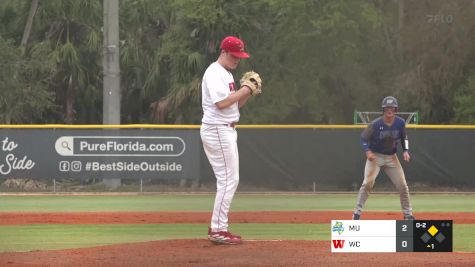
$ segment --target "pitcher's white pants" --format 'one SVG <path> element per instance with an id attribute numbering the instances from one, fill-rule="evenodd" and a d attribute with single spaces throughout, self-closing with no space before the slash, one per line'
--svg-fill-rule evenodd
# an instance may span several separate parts
<path id="1" fill-rule="evenodd" d="M 229 209 L 239 182 L 239 157 L 237 143 L 237 133 L 235 128 L 224 125 L 214 125 L 202 124 L 200 131 L 201 138 L 205 152 L 214 172 L 217 182 L 217 190 L 211 222 L 211 226 L 212 231 L 226 231 L 228 228 L 228 215 Z"/>

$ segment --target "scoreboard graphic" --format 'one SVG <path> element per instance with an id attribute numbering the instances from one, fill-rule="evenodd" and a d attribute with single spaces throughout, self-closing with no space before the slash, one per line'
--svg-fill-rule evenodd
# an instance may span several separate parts
<path id="1" fill-rule="evenodd" d="M 331 225 L 331 251 L 336 253 L 341 252 L 452 252 L 452 238 L 453 220 L 351 220 L 332 220 Z"/>

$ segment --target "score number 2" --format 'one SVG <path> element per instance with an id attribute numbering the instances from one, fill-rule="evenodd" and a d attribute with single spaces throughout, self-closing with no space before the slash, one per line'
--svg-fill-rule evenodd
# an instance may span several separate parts
<path id="1" fill-rule="evenodd" d="M 407 242 L 408 241 L 404 240 L 401 242 L 401 246 L 405 248 L 407 247 Z M 407 232 L 407 225 L 402 225 L 402 230 L 403 232 Z"/>
<path id="2" fill-rule="evenodd" d="M 401 246 L 405 248 L 407 247 L 407 242 L 408 241 L 404 240 L 401 242 Z M 403 232 L 407 232 L 407 225 L 402 225 L 402 230 Z"/>

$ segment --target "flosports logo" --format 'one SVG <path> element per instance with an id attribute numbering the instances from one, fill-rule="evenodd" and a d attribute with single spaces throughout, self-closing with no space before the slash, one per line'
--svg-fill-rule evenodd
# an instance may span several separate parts
<path id="1" fill-rule="evenodd" d="M 336 221 L 332 229 L 332 232 L 338 232 L 340 236 L 344 231 L 343 223 L 338 221 Z"/>

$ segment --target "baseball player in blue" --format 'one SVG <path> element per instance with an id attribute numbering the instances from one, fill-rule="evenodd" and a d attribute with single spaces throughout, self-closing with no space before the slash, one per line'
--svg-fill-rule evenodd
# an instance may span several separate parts
<path id="1" fill-rule="evenodd" d="M 353 214 L 353 220 L 359 220 L 361 215 L 362 210 L 374 185 L 376 177 L 379 173 L 380 169 L 384 170 L 398 190 L 400 195 L 401 208 L 404 215 L 404 220 L 414 220 L 408 188 L 403 170 L 396 153 L 398 143 L 401 143 L 403 151 L 403 157 L 406 162 L 410 161 L 409 146 L 405 125 L 405 120 L 398 116 L 396 116 L 398 105 L 397 99 L 391 95 L 383 99 L 382 103 L 383 115 L 371 122 L 361 135 L 361 143 L 367 157 L 364 174 L 364 179 L 359 191 L 356 207 Z"/>

